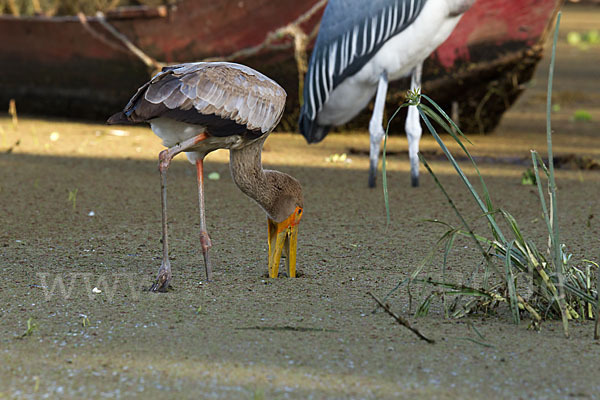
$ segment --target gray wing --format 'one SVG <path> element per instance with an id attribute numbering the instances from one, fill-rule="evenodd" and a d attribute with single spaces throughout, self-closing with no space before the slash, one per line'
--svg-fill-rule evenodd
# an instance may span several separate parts
<path id="1" fill-rule="evenodd" d="M 324 130 L 314 122 L 319 112 L 331 93 L 345 78 L 358 72 L 373 56 L 387 40 L 406 29 L 418 16 L 427 0 L 329 0 L 322 19 L 320 29 L 305 78 L 303 95 L 304 103 L 301 109 L 299 122 L 300 130 L 309 142 L 320 141 L 326 133 L 316 134 L 318 130 Z"/>
<path id="2" fill-rule="evenodd" d="M 123 111 L 123 117 L 132 122 L 142 122 L 161 117 L 166 117 L 190 123 L 202 125 L 209 123 L 218 124 L 233 124 L 251 131 L 269 132 L 277 125 L 283 113 L 286 97 L 284 89 L 271 79 L 248 67 L 232 63 L 191 63 L 166 67 L 136 92 Z"/>

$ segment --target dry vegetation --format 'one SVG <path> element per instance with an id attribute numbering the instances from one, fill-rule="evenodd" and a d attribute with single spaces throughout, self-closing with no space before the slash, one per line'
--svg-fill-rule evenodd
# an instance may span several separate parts
<path id="1" fill-rule="evenodd" d="M 108 11 L 117 7 L 142 5 L 149 6 L 156 6 L 174 3 L 174 0 L 0 0 L 0 14 L 8 14 L 18 16 L 45 15 L 49 16 L 62 15 L 75 15 L 80 12 L 88 15 L 92 15 L 99 11 L 104 12 Z"/>

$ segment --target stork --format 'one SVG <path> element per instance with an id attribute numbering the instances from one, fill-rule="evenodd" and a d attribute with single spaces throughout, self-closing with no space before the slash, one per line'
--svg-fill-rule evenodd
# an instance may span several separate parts
<path id="1" fill-rule="evenodd" d="M 159 153 L 159 169 L 161 181 L 162 229 L 163 257 L 156 281 L 150 291 L 164 291 L 168 288 L 172 275 L 168 252 L 166 172 L 174 156 L 182 152 L 186 154 L 189 161 L 196 165 L 199 200 L 200 222 L 200 239 L 207 279 L 212 280 L 212 267 L 209 255 L 211 241 L 206 228 L 205 216 L 203 178 L 203 160 L 208 153 L 217 149 L 230 149 L 230 170 L 234 181 L 243 193 L 255 200 L 267 215 L 269 252 L 268 261 L 270 278 L 277 277 L 282 250 L 287 253 L 288 276 L 295 277 L 298 224 L 302 216 L 303 200 L 301 185 L 296 179 L 282 172 L 262 169 L 261 155 L 264 141 L 280 120 L 285 106 L 286 92 L 274 81 L 249 67 L 232 63 L 208 63 L 201 62 L 183 64 L 166 67 L 140 88 L 121 112 L 115 114 L 108 119 L 108 124 L 130 124 L 148 122 L 153 132 L 163 140 L 163 144 L 169 148 Z"/>
<path id="2" fill-rule="evenodd" d="M 305 80 L 303 96 L 304 100 L 299 119 L 299 129 L 309 143 L 322 141 L 331 127 L 347 123 L 365 108 L 375 94 L 374 110 L 369 124 L 370 140 L 370 154 L 369 187 L 375 186 L 380 146 L 385 132 L 382 125 L 388 82 L 411 75 L 411 90 L 419 88 L 421 84 L 422 63 L 451 33 L 464 12 L 473 4 L 474 0 L 329 0 L 322 19 L 319 33 L 310 60 Z M 411 105 L 408 110 L 405 126 L 408 142 L 412 186 L 419 186 L 418 148 L 422 131 L 417 108 Z"/>

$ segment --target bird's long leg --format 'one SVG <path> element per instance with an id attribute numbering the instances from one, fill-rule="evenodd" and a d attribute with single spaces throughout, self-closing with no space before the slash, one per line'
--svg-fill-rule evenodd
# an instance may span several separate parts
<path id="1" fill-rule="evenodd" d="M 419 143 L 422 132 L 418 110 L 416 106 L 409 106 L 405 125 L 405 129 L 408 141 L 409 158 L 410 162 L 411 182 L 412 186 L 415 187 L 419 186 L 419 161 L 418 157 L 419 147 Z M 411 78 L 411 90 L 413 91 L 421 87 L 422 63 L 419 63 L 413 70 Z"/>
<path id="2" fill-rule="evenodd" d="M 168 252 L 167 212 L 167 183 L 166 174 L 171 161 L 172 157 L 169 157 L 169 150 L 164 150 L 159 155 L 159 169 L 161 180 L 161 199 L 162 221 L 162 233 L 163 255 L 162 262 L 155 283 L 151 286 L 150 291 L 166 291 L 172 277 L 171 268 Z"/>
<path id="3" fill-rule="evenodd" d="M 150 291 L 154 292 L 159 291 L 166 291 L 172 278 L 171 267 L 168 254 L 167 207 L 167 185 L 166 174 L 173 157 L 207 138 L 206 134 L 203 133 L 199 135 L 187 140 L 159 153 L 159 169 L 161 180 L 161 197 L 162 219 L 162 232 L 163 256 L 161 266 L 155 283 L 151 286 Z"/>
<path id="4" fill-rule="evenodd" d="M 381 142 L 385 132 L 383 128 L 383 115 L 385 106 L 385 102 L 388 86 L 388 79 L 386 71 L 383 71 L 379 79 L 372 117 L 369 124 L 370 140 L 370 162 L 369 179 L 368 184 L 371 188 L 375 187 L 379 155 Z"/>
<path id="5" fill-rule="evenodd" d="M 203 158 L 196 161 L 197 177 L 199 199 L 200 221 L 200 240 L 204 258 L 206 274 L 208 282 L 212 280 L 212 267 L 210 261 L 208 252 L 211 247 L 211 241 L 207 231 L 205 217 L 204 194 L 204 190 L 203 183 L 204 185 L 203 170 Z"/>

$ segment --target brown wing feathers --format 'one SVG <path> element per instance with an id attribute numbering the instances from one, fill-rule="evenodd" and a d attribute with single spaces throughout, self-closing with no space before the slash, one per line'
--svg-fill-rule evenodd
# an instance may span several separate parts
<path id="1" fill-rule="evenodd" d="M 163 116 L 191 123 L 205 124 L 222 119 L 218 125 L 225 129 L 231 122 L 251 131 L 268 132 L 273 129 L 281 117 L 285 103 L 286 92 L 273 81 L 246 67 L 237 64 L 217 63 L 196 63 L 170 67 L 158 74 L 149 82 L 140 88 L 130 101 L 123 113 L 116 114 L 109 119 L 109 123 L 121 123 L 123 119 L 133 122 L 140 122 Z"/>

